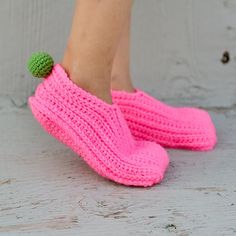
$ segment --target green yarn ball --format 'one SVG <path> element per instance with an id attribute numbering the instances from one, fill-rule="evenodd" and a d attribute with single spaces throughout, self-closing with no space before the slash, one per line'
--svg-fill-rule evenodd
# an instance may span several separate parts
<path id="1" fill-rule="evenodd" d="M 31 74 L 35 77 L 40 78 L 44 78 L 48 76 L 51 72 L 54 64 L 54 61 L 52 57 L 48 54 L 44 52 L 39 52 L 35 53 L 29 58 L 28 63 L 28 69 Z"/>

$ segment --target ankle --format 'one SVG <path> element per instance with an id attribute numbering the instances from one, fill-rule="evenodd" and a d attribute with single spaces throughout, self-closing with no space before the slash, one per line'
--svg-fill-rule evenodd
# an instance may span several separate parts
<path id="1" fill-rule="evenodd" d="M 134 92 L 135 90 L 135 89 L 132 83 L 130 76 L 127 74 L 121 74 L 117 75 L 113 74 L 111 80 L 111 89 L 114 90 L 122 90 L 128 92 Z"/>
<path id="2" fill-rule="evenodd" d="M 84 90 L 94 95 L 100 99 L 112 105 L 112 101 L 110 89 L 110 80 L 105 74 L 107 73 L 101 72 L 98 70 L 93 70 L 93 68 L 89 69 L 89 66 L 81 66 L 76 58 L 72 56 L 67 52 L 66 52 L 63 59 L 60 65 L 64 68 L 68 75 L 70 79 L 71 80 L 77 85 Z"/>

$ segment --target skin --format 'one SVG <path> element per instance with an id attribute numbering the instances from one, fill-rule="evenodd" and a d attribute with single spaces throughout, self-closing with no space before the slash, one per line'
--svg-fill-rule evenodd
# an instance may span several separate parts
<path id="1" fill-rule="evenodd" d="M 70 34 L 65 52 L 61 64 L 62 65 L 72 81 L 83 89 L 89 92 L 108 103 L 112 105 L 111 92 L 110 94 L 112 72 L 113 71 L 113 78 L 118 78 L 118 73 L 125 65 L 120 65 L 126 46 L 127 36 L 124 32 L 124 30 L 128 24 L 131 12 L 132 4 L 132 0 L 77 0 Z M 115 56 L 116 56 L 115 64 L 114 71 L 112 69 Z M 117 51 L 118 47 L 122 48 Z M 118 84 L 114 82 L 113 85 Z"/>
<path id="2" fill-rule="evenodd" d="M 131 12 L 126 23 L 117 49 L 113 63 L 112 69 L 111 84 L 111 88 L 114 90 L 122 90 L 128 92 L 133 92 L 134 90 L 134 86 L 133 86 L 130 74 L 130 36 L 131 16 Z"/>

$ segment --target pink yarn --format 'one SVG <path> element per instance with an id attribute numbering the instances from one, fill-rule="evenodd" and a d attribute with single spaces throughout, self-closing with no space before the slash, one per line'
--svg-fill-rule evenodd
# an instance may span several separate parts
<path id="1" fill-rule="evenodd" d="M 130 93 L 123 91 L 112 91 L 112 98 L 115 103 L 118 104 L 125 117 L 132 134 L 139 140 L 146 140 L 153 141 L 166 147 L 179 148 L 183 148 L 203 151 L 212 149 L 217 141 L 215 128 L 208 113 L 204 110 L 193 108 L 176 108 L 165 104 L 155 99 L 137 88 L 134 93 Z"/>
<path id="2" fill-rule="evenodd" d="M 29 98 L 29 104 L 35 117 L 47 132 L 68 146 L 72 149 L 87 162 L 89 166 L 102 176 L 109 179 L 122 184 L 136 186 L 150 186 L 161 181 L 169 162 L 166 151 L 160 145 L 147 141 L 135 141 L 117 104 L 110 105 L 81 89 L 70 80 L 61 65 L 55 65 L 51 74 L 38 86 L 34 96 Z"/>

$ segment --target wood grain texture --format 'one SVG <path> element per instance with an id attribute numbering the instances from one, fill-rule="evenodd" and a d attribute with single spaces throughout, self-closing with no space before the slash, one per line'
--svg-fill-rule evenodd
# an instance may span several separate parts
<path id="1" fill-rule="evenodd" d="M 73 11 L 73 7 L 74 1 L 54 0 L 46 1 L 48 0 L 1 0 L 0 17 L 0 30 L 1 34 L 0 43 L 0 96 L 8 97 L 15 106 L 22 106 L 26 105 L 27 97 L 32 94 L 35 87 L 40 81 L 36 79 L 32 79 L 26 68 L 26 61 L 33 52 L 42 50 L 51 53 L 57 62 L 62 57 L 63 49 L 66 43 L 66 39 L 70 29 L 71 16 Z"/>
<path id="2" fill-rule="evenodd" d="M 170 0 L 160 1 L 152 0 L 146 1 L 136 0 L 134 5 L 132 39 L 132 72 L 136 85 L 143 88 L 155 96 L 175 104 L 192 104 L 205 107 L 235 107 L 236 101 L 236 64 L 236 5 L 234 0 L 182 0 L 174 1 Z M 0 30 L 1 34 L 0 43 L 0 95 L 8 98 L 15 106 L 21 106 L 25 104 L 28 96 L 32 93 L 38 81 L 31 78 L 26 69 L 25 64 L 30 54 L 35 51 L 44 50 L 52 54 L 57 62 L 61 59 L 66 40 L 69 31 L 74 1 L 54 0 L 1 0 L 0 17 Z M 229 62 L 223 65 L 221 61 L 224 51 L 229 51 L 230 58 Z"/>
<path id="3" fill-rule="evenodd" d="M 189 104 L 196 104 L 206 107 L 230 107 L 235 106 L 236 84 L 235 80 L 236 70 L 235 61 L 236 49 L 235 32 L 236 26 L 235 1 L 219 0 L 194 0 L 190 1 L 186 0 L 174 1 L 152 1 L 152 8 L 145 2 L 140 2 L 136 5 L 136 9 L 134 25 L 138 22 L 139 24 L 134 27 L 133 35 L 134 47 L 133 73 L 139 85 L 149 91 L 154 95 L 162 98 L 176 104 L 182 103 Z M 230 61 L 226 64 L 222 64 L 221 59 L 224 51 L 228 51 L 230 55 Z"/>
<path id="4" fill-rule="evenodd" d="M 236 132 L 235 111 L 228 112 L 224 114 L 218 113 L 212 113 L 218 130 L 219 143 L 215 151 L 206 153 L 168 150 L 171 162 L 165 179 L 162 184 L 149 188 L 130 188 L 115 184 L 100 177 L 88 168 L 86 164 L 70 150 L 46 134 L 34 119 L 28 110 L 24 109 L 9 108 L 1 108 L 0 116 L 0 235 L 29 236 L 67 236 L 82 235 L 87 236 L 122 235 L 131 235 L 144 236 L 148 235 L 209 236 L 236 235 L 236 186 L 235 182 L 236 176 L 236 161 L 235 154 L 236 140 L 231 134 Z"/>

